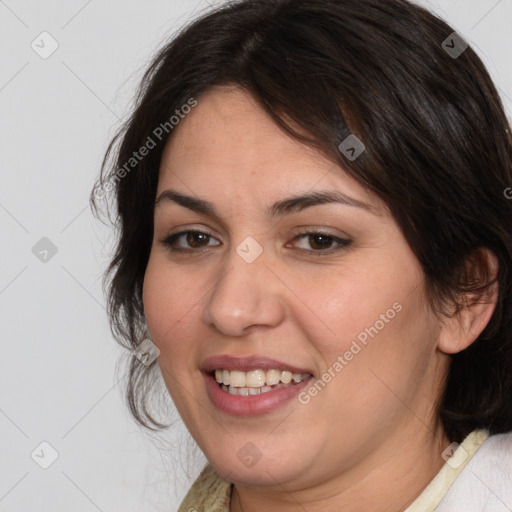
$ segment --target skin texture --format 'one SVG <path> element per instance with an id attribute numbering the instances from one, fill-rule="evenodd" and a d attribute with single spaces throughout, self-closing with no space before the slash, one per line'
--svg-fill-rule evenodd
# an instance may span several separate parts
<path id="1" fill-rule="evenodd" d="M 450 444 L 434 411 L 449 365 L 449 355 L 468 346 L 488 323 L 494 305 L 476 304 L 454 319 L 437 319 L 428 305 L 423 271 L 385 205 L 327 158 L 287 136 L 244 90 L 226 87 L 210 90 L 174 131 L 163 153 L 157 196 L 167 189 L 213 202 L 220 218 L 199 214 L 171 201 L 162 201 L 155 207 L 154 240 L 144 280 L 145 315 L 151 336 L 160 351 L 159 363 L 165 383 L 190 433 L 217 471 L 235 484 L 230 511 L 294 510 L 335 511 L 396 511 L 406 509 L 445 463 L 440 454 Z M 293 399 L 276 410 L 257 417 L 234 417 L 218 410 L 210 400 L 199 368 L 208 356 L 226 354 L 237 356 L 264 355 L 307 369 L 318 379 L 339 359 L 361 332 L 373 325 L 397 302 L 401 308 L 333 378 L 307 405 Z M 275 201 L 304 193 L 335 190 L 370 205 L 374 211 L 340 204 L 324 204 L 274 218 L 267 211 Z M 263 253 L 250 265 L 236 253 L 237 246 L 250 235 L 263 247 Z M 174 244 L 190 252 L 173 253 L 162 241 L 171 234 L 194 229 L 210 234 L 211 238 L 182 237 Z M 248 442 L 254 443 L 263 456 L 253 467 L 243 466 L 236 453 Z M 319 232 L 351 241 L 345 248 L 328 239 L 325 247 L 303 233 Z"/>

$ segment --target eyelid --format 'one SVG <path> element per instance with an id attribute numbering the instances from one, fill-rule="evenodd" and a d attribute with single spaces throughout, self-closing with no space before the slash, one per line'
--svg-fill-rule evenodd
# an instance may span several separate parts
<path id="1" fill-rule="evenodd" d="M 191 232 L 204 234 L 214 238 L 218 239 L 220 235 L 219 235 L 213 230 L 202 225 L 191 225 L 185 224 L 175 228 L 170 232 L 166 234 L 163 238 L 165 239 L 175 235 L 182 234 L 186 234 Z"/>
<path id="2" fill-rule="evenodd" d="M 333 228 L 322 227 L 308 226 L 300 227 L 296 233 L 296 236 L 308 234 L 318 234 L 338 239 L 344 239 L 344 238 L 348 239 L 352 238 L 348 234 L 339 232 L 335 233 L 329 230 Z"/>

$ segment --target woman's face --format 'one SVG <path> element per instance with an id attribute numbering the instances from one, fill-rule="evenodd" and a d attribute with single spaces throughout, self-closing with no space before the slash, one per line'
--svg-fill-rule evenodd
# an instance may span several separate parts
<path id="1" fill-rule="evenodd" d="M 144 281 L 144 306 L 151 338 L 161 352 L 159 362 L 165 383 L 188 429 L 217 471 L 240 485 L 284 486 L 288 491 L 323 482 L 344 471 L 368 470 L 429 437 L 439 424 L 433 410 L 447 366 L 447 356 L 438 350 L 437 343 L 442 327 L 428 306 L 423 270 L 384 204 L 321 154 L 284 134 L 248 94 L 233 88 L 217 88 L 204 95 L 176 129 L 163 154 L 154 213 L 154 239 Z M 223 388 L 215 380 L 215 368 L 220 379 L 231 379 L 232 386 Z M 271 384 L 288 380 L 294 374 L 288 386 Z"/>

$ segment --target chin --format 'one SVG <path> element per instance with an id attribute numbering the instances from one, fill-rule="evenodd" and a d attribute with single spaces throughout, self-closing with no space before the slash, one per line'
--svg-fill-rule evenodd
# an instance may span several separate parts
<path id="1" fill-rule="evenodd" d="M 267 486 L 284 485 L 288 482 L 297 480 L 301 473 L 310 472 L 311 464 L 301 464 L 295 449 L 291 449 L 288 457 L 279 456 L 274 453 L 271 458 L 266 457 L 262 452 L 259 456 L 254 446 L 248 443 L 242 444 L 242 448 L 227 456 L 225 452 L 217 456 L 208 457 L 211 464 L 217 472 L 225 479 L 238 485 L 257 486 Z"/>

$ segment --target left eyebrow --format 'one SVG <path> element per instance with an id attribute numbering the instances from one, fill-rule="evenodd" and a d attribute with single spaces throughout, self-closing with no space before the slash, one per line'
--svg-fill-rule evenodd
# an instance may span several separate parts
<path id="1" fill-rule="evenodd" d="M 357 208 L 363 209 L 376 216 L 380 216 L 378 210 L 373 206 L 337 191 L 320 191 L 297 196 L 293 196 L 276 202 L 269 208 L 269 213 L 271 217 L 282 216 L 301 211 L 308 208 L 320 205 L 334 203 Z M 161 192 L 155 202 L 155 207 L 166 201 L 174 202 L 188 209 L 201 214 L 219 219 L 221 218 L 215 207 L 211 202 L 195 197 L 185 195 L 171 189 Z"/>
<path id="2" fill-rule="evenodd" d="M 271 216 L 281 216 L 292 213 L 301 211 L 307 208 L 324 204 L 336 203 L 363 209 L 375 215 L 380 215 L 375 207 L 364 202 L 351 197 L 337 191 L 321 191 L 298 196 L 291 197 L 277 202 L 272 205 L 270 209 Z"/>

